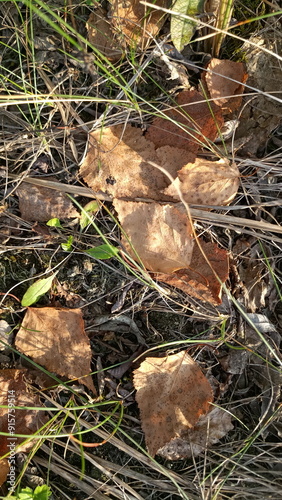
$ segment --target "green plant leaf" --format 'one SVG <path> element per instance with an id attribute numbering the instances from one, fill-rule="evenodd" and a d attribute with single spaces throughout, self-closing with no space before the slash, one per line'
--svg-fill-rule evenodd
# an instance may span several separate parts
<path id="1" fill-rule="evenodd" d="M 46 485 L 41 485 L 43 486 L 37 486 L 34 491 L 33 495 L 33 499 L 36 500 L 46 500 L 50 497 L 52 493 L 50 489 L 51 488 Z"/>
<path id="2" fill-rule="evenodd" d="M 176 49 L 180 52 L 183 50 L 184 46 L 189 43 L 194 33 L 198 21 L 191 21 L 175 15 L 171 15 L 171 37 L 174 45 Z M 194 16 L 202 11 L 203 5 L 203 0 L 176 0 L 173 5 L 172 9 L 180 14 Z"/>
<path id="3" fill-rule="evenodd" d="M 85 205 L 84 208 L 84 212 L 81 213 L 80 226 L 80 227 L 82 230 L 89 225 L 90 222 L 89 217 L 90 216 L 98 211 L 100 207 L 98 202 L 96 201 L 91 201 Z"/>
<path id="4" fill-rule="evenodd" d="M 49 291 L 52 285 L 52 283 L 58 271 L 56 273 L 47 278 L 41 279 L 33 283 L 27 290 L 24 295 L 22 299 L 21 304 L 23 307 L 27 307 L 37 302 L 43 295 Z"/>
<path id="5" fill-rule="evenodd" d="M 62 226 L 59 219 L 57 218 L 53 218 L 49 220 L 46 224 L 47 226 L 56 227 L 62 228 Z"/>
<path id="6" fill-rule="evenodd" d="M 68 238 L 67 242 L 61 244 L 61 248 L 65 251 L 71 251 L 72 249 L 73 240 L 73 236 L 71 234 Z"/>
<path id="7" fill-rule="evenodd" d="M 119 251 L 118 248 L 115 247 L 111 245 L 105 244 L 101 245 L 90 249 L 85 252 L 86 253 L 92 257 L 96 258 L 97 259 L 104 260 L 117 256 Z"/>

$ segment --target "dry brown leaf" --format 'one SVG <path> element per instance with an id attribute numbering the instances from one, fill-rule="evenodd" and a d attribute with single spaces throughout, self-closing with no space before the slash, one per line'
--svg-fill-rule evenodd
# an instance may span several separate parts
<path id="1" fill-rule="evenodd" d="M 200 417 L 198 422 L 194 428 L 187 431 L 187 435 L 182 438 L 177 438 L 173 439 L 166 445 L 159 450 L 158 450 L 157 454 L 168 460 L 175 460 L 193 457 L 195 457 L 199 455 L 212 445 L 216 443 L 230 431 L 233 427 L 230 414 L 219 407 L 216 407 L 206 414 Z"/>
<path id="2" fill-rule="evenodd" d="M 137 259 L 135 251 L 147 269 L 154 272 L 171 273 L 176 270 L 189 266 L 193 250 L 194 244 L 191 227 L 187 215 L 171 205 L 162 205 L 155 203 L 144 203 L 130 202 L 119 200 L 114 200 L 114 206 L 118 213 L 119 219 L 123 228 L 130 240 L 130 244 L 124 237 L 122 240 L 123 245 L 128 252 L 133 258 Z"/>
<path id="3" fill-rule="evenodd" d="M 134 373 L 134 385 L 137 391 L 136 398 L 141 414 L 141 420 L 147 447 L 150 454 L 154 456 L 158 450 L 175 438 L 180 437 L 196 425 L 200 416 L 206 414 L 213 399 L 213 391 L 208 381 L 197 364 L 187 353 L 182 352 L 163 358 L 147 358 Z"/>
<path id="4" fill-rule="evenodd" d="M 79 383 L 82 383 L 95 394 L 96 393 L 91 376 L 87 375 L 92 371 L 90 365 L 92 356 L 89 340 L 85 332 L 83 317 L 80 309 L 70 309 L 54 307 L 46 307 L 44 308 L 28 308 L 19 331 L 16 338 L 16 348 L 37 363 L 45 367 L 49 372 L 53 372 L 61 376 L 70 379 L 78 379 Z"/>
<path id="5" fill-rule="evenodd" d="M 45 222 L 52 218 L 56 217 L 60 219 L 74 218 L 79 216 L 71 201 L 64 193 L 48 188 L 37 186 L 22 182 L 20 186 L 17 188 L 16 193 L 19 198 L 19 208 L 23 219 L 27 221 L 32 221 Z M 50 180 L 56 180 L 52 178 L 47 178 Z"/>
<path id="6" fill-rule="evenodd" d="M 211 161 L 200 158 L 196 158 L 195 162 L 186 164 L 178 173 L 178 177 L 174 181 L 164 192 L 168 195 L 173 197 L 179 200 L 179 189 L 182 194 L 184 199 L 187 203 L 199 205 L 228 205 L 235 197 L 237 193 L 239 185 L 239 170 L 234 162 L 231 166 L 227 159 L 222 159 L 218 161 Z"/>
<path id="7" fill-rule="evenodd" d="M 244 89 L 244 84 L 247 80 L 248 76 L 245 69 L 245 65 L 240 62 L 236 62 L 228 60 L 221 60 L 214 58 L 207 64 L 207 72 L 204 72 L 202 77 L 203 81 L 206 85 L 208 92 L 214 103 L 221 107 L 223 114 L 228 114 L 234 111 L 240 107 L 242 100 L 242 96 L 237 95 L 243 93 Z"/>
<path id="8" fill-rule="evenodd" d="M 209 303 L 216 305 L 221 304 L 221 298 L 222 286 L 220 282 L 224 283 L 227 279 L 229 275 L 229 260 L 227 251 L 219 248 L 213 241 L 208 243 L 198 238 L 199 245 L 195 244 L 189 268 L 185 269 L 181 269 L 171 274 L 160 274 L 155 277 L 159 280 L 180 289 L 189 295 Z M 199 247 L 200 245 L 207 259 L 205 259 Z M 220 281 L 216 278 L 215 273 L 216 273 Z"/>
<path id="9" fill-rule="evenodd" d="M 209 141 L 214 141 L 218 134 L 218 129 L 223 126 L 223 119 L 220 108 L 214 103 L 207 103 L 203 95 L 195 90 L 186 90 L 179 93 L 176 99 L 176 105 L 163 112 L 169 119 L 159 117 L 154 119 L 145 137 L 154 143 L 157 148 L 167 145 L 186 150 L 196 154 L 200 146 L 204 145 Z M 181 124 L 178 127 L 177 123 Z M 173 120 L 178 123 L 170 121 Z"/>
<path id="10" fill-rule="evenodd" d="M 18 410 L 13 408 L 15 405 L 21 407 L 26 406 L 42 408 L 38 397 L 27 390 L 26 384 L 24 380 L 27 370 L 6 369 L 0 371 L 0 405 L 11 405 L 11 409 L 9 413 L 8 408 L 0 408 L 0 432 L 14 432 L 14 434 L 19 434 L 32 435 L 44 424 L 48 421 L 43 411 L 31 410 Z M 0 436 L 0 457 L 13 449 L 7 445 L 13 442 L 16 446 L 23 442 L 26 438 L 15 437 L 15 440 L 11 439 L 13 435 L 9 436 Z M 34 442 L 30 441 L 20 447 L 20 451 L 28 451 L 33 446 Z"/>
<path id="11" fill-rule="evenodd" d="M 7 459 L 0 459 L 0 487 L 2 486 L 7 479 L 8 474 L 10 471 L 10 467 L 9 463 Z"/>
<path id="12" fill-rule="evenodd" d="M 86 26 L 88 33 L 88 38 L 89 42 L 103 54 L 112 62 L 116 62 L 120 59 L 122 55 L 122 51 L 120 47 L 120 42 L 115 41 L 113 32 L 111 26 L 107 17 L 107 13 L 101 7 L 97 7 L 90 15 L 88 20 Z"/>
<path id="13" fill-rule="evenodd" d="M 125 129 L 122 124 L 111 127 L 97 130 L 90 135 L 89 147 L 87 155 L 80 169 L 80 173 L 86 183 L 96 192 L 101 191 L 114 197 L 135 199 L 139 197 L 155 199 L 157 201 L 168 201 L 172 198 L 161 193 L 170 183 L 168 177 L 147 162 L 152 161 L 162 166 L 175 178 L 178 170 L 182 168 L 188 161 L 193 161 L 195 155 L 169 146 L 164 146 L 156 151 L 154 144 L 146 139 L 140 129 L 129 125 Z"/>
<path id="14" fill-rule="evenodd" d="M 145 6 L 140 3 L 140 0 L 127 0 L 126 2 L 123 0 L 111 0 L 111 19 L 113 27 L 115 28 L 121 41 L 133 46 L 140 45 L 143 50 L 146 46 L 146 44 L 156 36 L 164 23 L 166 14 L 165 14 L 160 10 L 156 10 Z M 158 6 L 163 7 L 168 7 L 168 0 L 156 0 L 154 3 Z"/>

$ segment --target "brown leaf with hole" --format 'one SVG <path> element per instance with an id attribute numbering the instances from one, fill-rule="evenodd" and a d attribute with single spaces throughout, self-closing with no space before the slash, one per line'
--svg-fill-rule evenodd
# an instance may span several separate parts
<path id="1" fill-rule="evenodd" d="M 112 25 L 122 43 L 126 43 L 134 48 L 139 45 L 142 49 L 146 48 L 147 44 L 156 36 L 164 23 L 166 14 L 160 10 L 145 6 L 140 3 L 140 0 L 127 0 L 126 2 L 123 0 L 111 0 L 111 13 L 110 11 Z M 160 7 L 168 7 L 168 0 L 157 0 L 153 2 Z"/>
<path id="2" fill-rule="evenodd" d="M 218 161 L 211 161 L 200 158 L 196 158 L 195 162 L 186 164 L 178 173 L 178 177 L 174 181 L 164 192 L 168 195 L 173 197 L 179 200 L 179 189 L 182 194 L 185 201 L 190 204 L 203 205 L 228 205 L 235 197 L 237 193 L 239 185 L 239 178 L 240 174 L 235 162 L 231 166 L 227 159 L 222 159 Z"/>
<path id="3" fill-rule="evenodd" d="M 24 220 L 29 221 L 45 222 L 52 218 L 56 217 L 60 219 L 74 218 L 79 217 L 79 214 L 68 197 L 64 193 L 45 187 L 32 185 L 28 183 L 22 182 L 20 186 L 17 188 L 16 193 L 19 198 L 19 207 L 21 214 L 21 216 Z M 56 179 L 50 178 L 48 180 L 54 180 Z"/>
<path id="4" fill-rule="evenodd" d="M 214 102 L 208 103 L 203 95 L 195 90 L 186 90 L 179 93 L 175 100 L 169 108 L 163 112 L 164 117 L 158 117 L 154 119 L 151 126 L 146 134 L 146 138 L 154 143 L 157 148 L 164 145 L 168 145 L 189 151 L 196 154 L 199 148 L 210 141 L 214 141 L 218 134 L 218 130 L 222 127 L 224 123 L 220 108 Z"/>
<path id="5" fill-rule="evenodd" d="M 141 129 L 128 125 L 125 129 L 122 124 L 97 130 L 90 134 L 89 147 L 87 155 L 80 169 L 80 173 L 86 183 L 96 192 L 102 192 L 120 198 L 149 198 L 159 201 L 170 201 L 171 197 L 163 194 L 163 190 L 171 183 L 168 177 L 147 162 L 152 161 L 163 166 L 175 179 L 178 170 L 182 168 L 188 161 L 192 162 L 196 155 L 168 146 L 164 146 L 155 151 L 155 145 L 144 137 Z"/>
<path id="6" fill-rule="evenodd" d="M 142 427 L 145 434 L 146 445 L 150 454 L 154 457 L 158 450 L 175 438 L 180 437 L 196 425 L 201 415 L 206 414 L 210 408 L 210 404 L 213 400 L 213 392 L 211 386 L 198 365 L 187 353 L 182 352 L 162 358 L 150 357 L 141 363 L 140 367 L 134 371 L 134 385 L 137 391 L 136 398 L 140 410 Z"/>
<path id="7" fill-rule="evenodd" d="M 175 287 L 183 291 L 189 295 L 206 302 L 216 305 L 221 304 L 221 297 L 222 287 L 221 283 L 225 283 L 229 275 L 229 260 L 227 251 L 218 247 L 214 242 L 205 242 L 198 237 L 198 244 L 195 243 L 189 268 L 178 270 L 170 274 L 162 274 L 156 275 L 156 279 Z M 203 252 L 200 249 L 199 244 Z"/>
<path id="8" fill-rule="evenodd" d="M 200 416 L 199 420 L 193 429 L 188 429 L 186 435 L 184 433 L 183 437 L 176 437 L 163 447 L 158 450 L 157 454 L 168 460 L 177 460 L 186 458 L 195 457 L 206 451 L 206 449 L 216 443 L 230 431 L 233 427 L 231 420 L 231 415 L 226 411 L 218 407 L 214 407 L 211 411 L 204 415 Z"/>
<path id="9" fill-rule="evenodd" d="M 203 73 L 202 79 L 213 102 L 222 108 L 223 114 L 228 114 L 239 108 L 242 102 L 242 94 L 244 90 L 244 85 L 247 80 L 248 76 L 245 69 L 245 65 L 240 62 L 236 62 L 228 60 L 221 60 L 214 58 L 207 64 L 207 71 Z"/>
<path id="10" fill-rule="evenodd" d="M 137 260 L 139 257 L 146 268 L 152 272 L 171 273 L 178 269 L 189 266 L 193 250 L 194 244 L 191 227 L 187 215 L 171 205 L 162 205 L 155 203 L 144 203 L 130 202 L 119 200 L 114 200 L 114 206 L 118 213 L 119 219 L 124 230 L 129 238 L 130 244 L 123 236 L 122 244 L 131 256 Z"/>
<path id="11" fill-rule="evenodd" d="M 10 467 L 9 463 L 7 459 L 0 459 L 0 487 L 2 486 L 7 479 L 8 474 L 10 471 Z"/>
<path id="12" fill-rule="evenodd" d="M 107 18 L 107 14 L 105 10 L 98 6 L 90 15 L 86 24 L 88 35 L 88 39 L 91 44 L 104 55 L 112 62 L 116 62 L 122 57 L 121 43 L 115 40 L 111 25 Z"/>
<path id="13" fill-rule="evenodd" d="M 10 436 L 0 436 L 0 457 L 9 452 L 14 451 L 15 447 L 28 438 L 12 437 L 16 434 L 33 435 L 48 420 L 43 411 L 39 411 L 35 409 L 30 410 L 14 409 L 15 406 L 23 407 L 28 406 L 42 408 L 39 398 L 28 389 L 25 382 L 25 377 L 28 370 L 10 369 L 0 370 L 0 406 L 3 405 L 9 406 L 9 408 L 0 408 L 0 432 L 10 433 Z M 30 441 L 22 446 L 16 451 L 28 451 L 34 445 L 34 441 Z"/>
<path id="14" fill-rule="evenodd" d="M 43 308 L 28 308 L 19 331 L 16 337 L 16 348 L 34 361 L 48 370 L 68 379 L 75 380 L 83 384 L 95 394 L 96 393 L 91 376 L 89 374 L 91 371 L 91 359 L 92 355 L 90 346 L 90 342 L 85 332 L 82 314 L 80 309 L 70 309 L 55 307 L 47 307 Z"/>

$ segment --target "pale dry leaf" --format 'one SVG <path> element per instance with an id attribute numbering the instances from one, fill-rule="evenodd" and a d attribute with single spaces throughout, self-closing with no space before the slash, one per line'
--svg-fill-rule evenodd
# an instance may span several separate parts
<path id="1" fill-rule="evenodd" d="M 105 193 L 114 197 L 135 199 L 136 198 L 149 198 L 159 201 L 170 201 L 171 197 L 164 195 L 163 190 L 170 184 L 170 180 L 161 172 L 147 162 L 150 161 L 160 164 L 175 178 L 178 170 L 182 168 L 188 161 L 193 161 L 194 155 L 169 146 L 165 146 L 156 151 L 154 144 L 144 137 L 141 129 L 128 125 L 125 129 L 122 124 L 97 130 L 90 134 L 89 149 L 86 157 L 80 169 L 80 174 L 88 185 L 95 191 Z"/>
<path id="2" fill-rule="evenodd" d="M 90 15 L 86 24 L 88 34 L 88 38 L 89 42 L 103 54 L 112 62 L 116 62 L 121 58 L 122 54 L 121 46 L 119 42 L 114 39 L 114 35 L 109 21 L 106 16 L 108 15 L 105 10 L 98 6 Z"/>
<path id="3" fill-rule="evenodd" d="M 151 271 L 155 272 L 170 273 L 178 269 L 189 266 L 194 245 L 194 241 L 192 233 L 192 229 L 187 216 L 175 207 L 170 205 L 161 205 L 157 203 L 144 203 L 130 202 L 119 200 L 115 200 L 114 205 L 123 229 L 126 233 L 130 241 L 130 243 L 123 237 L 121 242 L 128 252 L 133 258 L 137 259 L 136 253 L 146 268 Z"/>
<path id="4" fill-rule="evenodd" d="M 239 185 L 239 178 L 240 174 L 235 162 L 231 165 L 227 159 L 222 159 L 218 161 L 211 161 L 201 158 L 196 158 L 194 162 L 186 165 L 178 172 L 178 176 L 174 181 L 164 192 L 168 195 L 173 197 L 179 201 L 179 191 L 181 192 L 185 201 L 190 204 L 203 205 L 213 205 L 218 206 L 230 204 L 235 197 L 237 193 Z"/>
<path id="5" fill-rule="evenodd" d="M 165 446 L 158 450 L 157 454 L 168 460 L 175 460 L 193 457 L 196 457 L 207 450 L 206 449 L 216 443 L 230 431 L 233 427 L 230 414 L 219 407 L 215 407 L 208 413 L 200 417 L 198 422 L 193 429 L 188 429 L 186 435 L 180 438 L 173 439 Z"/>
<path id="6" fill-rule="evenodd" d="M 147 139 L 155 144 L 156 148 L 167 145 L 186 150 L 196 154 L 199 148 L 210 141 L 214 141 L 218 134 L 218 130 L 222 127 L 224 122 L 220 108 L 214 102 L 208 103 L 203 95 L 195 90 L 186 90 L 179 93 L 171 107 L 163 112 L 164 117 L 158 117 L 154 119 L 146 135 Z"/>
<path id="7" fill-rule="evenodd" d="M 74 379 L 83 384 L 95 394 L 96 393 L 91 376 L 89 374 L 91 371 L 91 359 L 92 355 L 90 346 L 90 342 L 85 332 L 82 314 L 80 309 L 70 309 L 55 307 L 47 307 L 43 308 L 28 308 L 19 331 L 16 337 L 16 348 L 20 351 L 40 365 L 45 367 L 49 371 L 72 380 Z"/>
<path id="8" fill-rule="evenodd" d="M 198 237 L 198 244 L 195 243 L 189 268 L 178 270 L 170 274 L 159 274 L 155 276 L 156 279 L 182 290 L 189 295 L 206 302 L 216 305 L 221 304 L 222 283 L 225 283 L 229 275 L 229 259 L 227 251 L 218 247 L 214 242 L 206 242 Z"/>
<path id="9" fill-rule="evenodd" d="M 244 90 L 244 85 L 248 77 L 244 64 L 240 62 L 236 62 L 228 60 L 221 60 L 214 58 L 207 64 L 207 71 L 203 73 L 202 79 L 206 86 L 209 94 L 214 103 L 221 107 L 223 114 L 228 114 L 239 108 L 242 102 L 242 94 Z"/>
<path id="10" fill-rule="evenodd" d="M 8 474 L 10 471 L 10 466 L 8 461 L 5 457 L 5 459 L 0 459 L 0 487 L 2 486 L 7 479 Z"/>
<path id="11" fill-rule="evenodd" d="M 145 434 L 146 445 L 150 454 L 154 456 L 159 449 L 176 437 L 180 437 L 196 425 L 201 415 L 207 413 L 213 400 L 213 392 L 211 386 L 198 365 L 187 353 L 182 352 L 162 358 L 148 357 L 134 372 L 134 385 L 137 391 L 136 398 L 140 410 L 142 427 Z"/>
<path id="12" fill-rule="evenodd" d="M 32 221 L 45 222 L 52 218 L 66 219 L 79 217 L 79 214 L 68 197 L 64 193 L 45 187 L 32 185 L 24 182 L 17 188 L 16 193 L 19 198 L 19 208 L 23 219 L 27 221 Z M 48 178 L 50 180 L 54 180 L 56 179 Z"/>
<path id="13" fill-rule="evenodd" d="M 39 411 L 35 409 L 30 410 L 14 409 L 14 406 L 24 407 L 25 406 L 42 408 L 38 397 L 27 390 L 25 379 L 28 370 L 8 369 L 0 370 L 0 405 L 9 405 L 14 411 L 8 411 L 8 408 L 0 408 L 0 431 L 5 433 L 10 432 L 17 434 L 32 435 L 48 420 L 43 411 Z M 8 444 L 11 442 L 10 436 L 0 436 L 0 456 L 6 454 L 9 450 Z M 32 448 L 34 441 L 30 441 L 22 446 L 18 450 L 23 451 L 27 451 Z M 26 438 L 15 437 L 13 441 L 16 447 L 26 439 Z"/>
<path id="14" fill-rule="evenodd" d="M 142 5 L 139 0 L 127 0 L 126 2 L 123 0 L 111 0 L 111 9 L 110 14 L 113 27 L 117 32 L 121 41 L 122 42 L 135 47 L 137 45 L 144 49 L 148 43 L 156 36 L 164 23 L 166 15 L 160 10 L 155 9 Z M 168 0 L 157 0 L 153 3 L 160 7 L 168 7 Z"/>

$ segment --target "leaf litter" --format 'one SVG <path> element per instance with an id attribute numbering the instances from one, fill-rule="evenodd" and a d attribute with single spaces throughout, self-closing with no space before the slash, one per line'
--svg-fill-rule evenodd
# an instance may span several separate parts
<path id="1" fill-rule="evenodd" d="M 96 391 L 90 374 L 91 370 L 91 361 L 92 353 L 90 347 L 90 343 L 84 329 L 84 323 L 81 310 L 77 309 L 69 309 L 57 307 L 44 307 L 42 308 L 28 308 L 16 337 L 16 348 L 37 363 L 45 368 L 50 372 L 85 385 L 91 391 L 96 395 Z"/>

